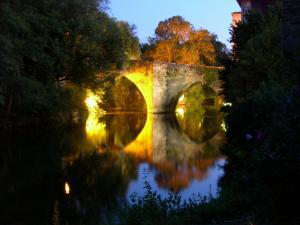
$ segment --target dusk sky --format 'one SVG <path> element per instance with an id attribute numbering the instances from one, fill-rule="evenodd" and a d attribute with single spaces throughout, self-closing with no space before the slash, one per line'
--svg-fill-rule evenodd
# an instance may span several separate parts
<path id="1" fill-rule="evenodd" d="M 195 28 L 204 28 L 218 35 L 219 39 L 229 47 L 231 45 L 226 41 L 230 38 L 229 31 L 231 20 L 231 13 L 240 10 L 236 0 L 111 0 L 109 14 L 119 20 L 124 20 L 137 26 L 137 33 L 140 40 L 143 43 L 147 42 L 147 37 L 153 36 L 155 29 L 159 22 L 173 16 L 177 15 L 181 16 L 194 25 Z"/>

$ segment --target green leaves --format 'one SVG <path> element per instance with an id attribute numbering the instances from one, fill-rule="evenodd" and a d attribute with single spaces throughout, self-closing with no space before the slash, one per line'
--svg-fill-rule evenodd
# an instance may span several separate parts
<path id="1" fill-rule="evenodd" d="M 231 192 L 236 193 L 231 199 L 234 207 L 240 208 L 247 213 L 252 212 L 265 218 L 272 220 L 278 221 L 277 215 L 288 215 L 287 219 L 293 220 L 295 213 L 291 203 L 299 188 L 294 181 L 300 174 L 293 171 L 299 171 L 299 138 L 295 135 L 299 133 L 299 80 L 297 76 L 300 68 L 285 53 L 281 45 L 281 13 L 277 7 L 264 14 L 250 12 L 245 22 L 238 25 L 233 32 L 234 47 L 233 52 L 233 60 L 228 62 L 222 75 L 224 93 L 226 100 L 233 103 L 226 117 L 228 143 L 224 146 L 223 151 L 228 157 L 228 163 L 225 167 L 225 175 L 221 182 L 222 191 L 221 198 Z"/>
<path id="2" fill-rule="evenodd" d="M 1 2 L 0 13 L 0 25 L 1 29 L 0 38 L 0 87 L 4 92 L 2 96 L 3 105 L 11 105 L 10 110 L 21 114 L 30 112 L 36 115 L 40 112 L 57 112 L 62 104 L 57 104 L 58 98 L 62 102 L 66 103 L 68 95 L 57 96 L 63 93 L 62 89 L 68 89 L 67 84 L 72 87 L 72 83 L 80 87 L 96 87 L 97 74 L 105 72 L 114 68 L 120 68 L 126 60 L 139 58 L 139 43 L 134 31 L 134 27 L 124 22 L 117 22 L 104 11 L 107 5 L 107 0 L 24 0 L 10 1 L 6 0 Z"/>

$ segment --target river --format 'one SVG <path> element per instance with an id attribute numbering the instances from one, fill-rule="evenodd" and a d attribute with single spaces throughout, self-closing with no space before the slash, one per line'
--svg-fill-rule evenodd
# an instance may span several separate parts
<path id="1" fill-rule="evenodd" d="M 192 199 L 196 201 L 202 196 L 211 196 L 216 197 L 218 193 L 218 180 L 223 174 L 224 157 L 219 152 L 220 147 L 224 141 L 224 133 L 222 129 L 222 117 L 219 112 L 219 107 L 209 105 L 201 108 L 182 103 L 178 105 L 174 114 L 154 114 L 127 112 L 98 114 L 90 112 L 84 126 L 66 127 L 42 133 L 13 133 L 9 135 L 5 134 L 2 144 L 1 185 L 1 198 L 4 206 L 2 221 L 6 224 L 42 224 L 54 220 L 58 217 L 71 223 L 84 218 L 94 221 L 100 216 L 130 200 L 132 196 L 141 196 L 145 194 L 147 185 L 164 198 L 171 192 L 178 192 L 184 200 Z"/>

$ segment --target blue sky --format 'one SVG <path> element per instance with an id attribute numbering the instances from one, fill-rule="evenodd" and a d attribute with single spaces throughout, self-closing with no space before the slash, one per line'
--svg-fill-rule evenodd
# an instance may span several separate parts
<path id="1" fill-rule="evenodd" d="M 193 24 L 195 28 L 204 28 L 218 35 L 219 39 L 229 47 L 231 45 L 226 41 L 230 38 L 229 29 L 231 22 L 231 13 L 240 10 L 236 0 L 110 0 L 110 5 L 109 14 L 119 20 L 124 20 L 137 26 L 137 34 L 141 42 L 143 43 L 147 42 L 147 37 L 153 36 L 155 29 L 159 22 L 175 15 L 180 15 Z"/>

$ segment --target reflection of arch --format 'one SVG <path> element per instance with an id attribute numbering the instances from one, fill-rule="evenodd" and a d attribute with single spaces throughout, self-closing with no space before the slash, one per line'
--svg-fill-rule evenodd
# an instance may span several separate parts
<path id="1" fill-rule="evenodd" d="M 146 122 L 142 130 L 139 134 L 136 139 L 127 145 L 124 149 L 125 152 L 130 154 L 134 156 L 136 160 L 145 161 L 152 161 L 153 145 L 153 117 L 148 114 Z"/>
<path id="2" fill-rule="evenodd" d="M 169 152 L 174 152 L 178 160 L 182 160 L 187 157 L 192 158 L 195 153 L 203 153 L 205 144 L 204 142 L 198 143 L 193 140 L 186 134 L 181 130 L 177 121 L 173 114 L 169 115 L 154 115 L 148 114 L 146 123 L 143 129 L 134 141 L 133 141 L 124 148 L 124 151 L 134 156 L 137 160 L 150 162 L 151 163 L 156 163 L 164 161 L 168 156 Z M 220 140 L 216 139 L 216 143 Z"/>
<path id="3" fill-rule="evenodd" d="M 223 137 L 221 133 L 215 136 L 207 142 L 197 143 L 179 129 L 173 114 L 165 115 L 154 115 L 148 114 L 148 118 L 146 124 L 147 132 L 142 131 L 137 139 L 137 142 L 135 141 L 125 148 L 126 152 L 134 156 L 138 160 L 147 162 L 155 168 L 155 178 L 159 186 L 166 188 L 171 188 L 176 191 L 178 191 L 189 185 L 192 180 L 196 179 L 201 180 L 206 176 L 207 169 L 220 157 L 218 149 L 223 141 Z"/>
<path id="4" fill-rule="evenodd" d="M 135 140 L 145 127 L 147 115 L 143 113 L 119 113 L 115 114 L 107 114 L 100 118 L 100 122 L 104 122 L 106 125 L 106 144 L 115 148 L 121 149 L 128 145 Z"/>
<path id="5" fill-rule="evenodd" d="M 220 131 L 221 119 L 221 114 L 219 114 L 220 107 L 216 104 L 218 96 L 216 92 L 210 87 L 199 82 L 196 82 L 185 89 L 178 95 L 182 96 L 186 96 L 182 99 L 178 103 L 175 101 L 177 105 L 176 108 L 176 121 L 179 130 L 189 136 L 190 139 L 198 143 L 201 143 L 207 141 Z M 213 104 L 206 104 L 212 99 Z"/>
<path id="6" fill-rule="evenodd" d="M 121 149 L 137 162 L 145 161 L 154 166 L 158 170 L 157 175 L 155 178 L 160 186 L 179 190 L 187 186 L 194 179 L 202 179 L 206 174 L 207 168 L 217 159 L 219 155 L 204 143 L 197 143 L 190 139 L 186 134 L 181 132 L 176 121 L 173 114 L 165 115 L 157 115 L 147 114 L 146 122 L 141 131 L 135 139 L 122 149 L 119 145 L 119 150 Z M 220 143 L 220 139 L 217 135 L 210 141 L 209 145 Z M 209 150 L 209 154 L 207 155 L 207 150 Z"/>
<path id="7" fill-rule="evenodd" d="M 114 148 L 122 148 L 134 140 L 143 129 L 146 122 L 147 115 L 144 113 L 106 113 L 100 109 L 97 102 L 101 102 L 100 96 L 97 96 L 90 92 L 86 100 L 86 104 L 89 112 L 85 128 L 88 138 L 94 146 L 102 148 L 104 146 L 108 145 Z"/>

